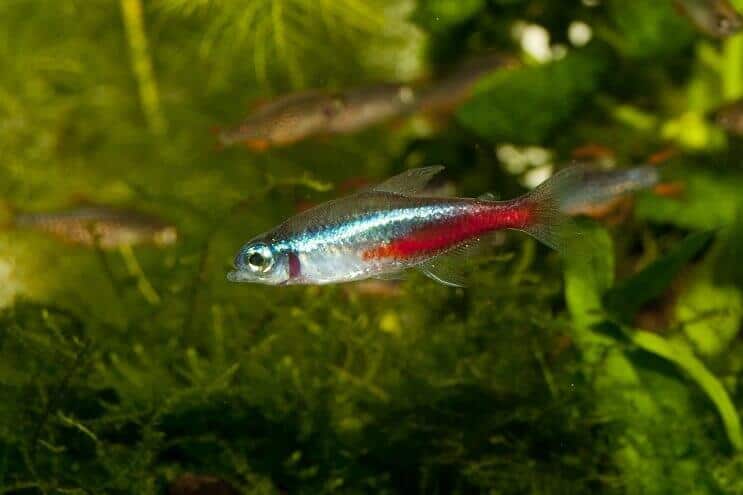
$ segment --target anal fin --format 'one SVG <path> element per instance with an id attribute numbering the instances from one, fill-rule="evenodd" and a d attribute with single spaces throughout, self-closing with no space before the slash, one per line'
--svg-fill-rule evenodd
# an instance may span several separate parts
<path id="1" fill-rule="evenodd" d="M 472 259 L 490 250 L 501 241 L 499 233 L 495 233 L 475 238 L 458 245 L 438 256 L 422 263 L 417 266 L 426 276 L 442 284 L 453 287 L 467 287 L 466 269 L 472 265 Z"/>
<path id="2" fill-rule="evenodd" d="M 428 277 L 444 285 L 452 287 L 466 287 L 467 280 L 463 273 L 457 270 L 452 269 L 452 266 L 440 257 L 423 263 L 419 265 L 419 269 Z"/>

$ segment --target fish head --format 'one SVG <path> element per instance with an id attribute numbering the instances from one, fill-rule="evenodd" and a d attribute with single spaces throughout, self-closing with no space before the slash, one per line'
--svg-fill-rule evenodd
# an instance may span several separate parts
<path id="1" fill-rule="evenodd" d="M 734 34 L 743 28 L 743 18 L 730 3 L 728 0 L 714 0 L 710 2 L 705 21 L 706 27 L 710 34 L 719 37 L 726 37 Z"/>
<path id="2" fill-rule="evenodd" d="M 715 113 L 714 117 L 717 124 L 727 131 L 736 134 L 741 134 L 743 131 L 743 104 L 740 102 L 736 102 L 724 106 Z"/>
<path id="3" fill-rule="evenodd" d="M 280 251 L 264 240 L 259 239 L 248 242 L 240 248 L 234 260 L 234 269 L 227 274 L 227 279 L 232 282 L 247 283 L 259 283 L 269 285 L 279 285 L 287 283 L 290 278 L 290 266 L 288 254 Z"/>
<path id="4" fill-rule="evenodd" d="M 702 31 L 711 36 L 719 38 L 725 38 L 739 31 L 743 26 L 743 19 L 729 0 L 676 0 L 675 5 L 680 12 L 685 15 Z"/>
<path id="5" fill-rule="evenodd" d="M 714 30 L 721 36 L 729 36 L 739 31 L 743 26 L 743 19 L 739 13 L 732 6 L 726 2 L 715 2 L 714 17 L 714 21 L 715 25 Z"/>

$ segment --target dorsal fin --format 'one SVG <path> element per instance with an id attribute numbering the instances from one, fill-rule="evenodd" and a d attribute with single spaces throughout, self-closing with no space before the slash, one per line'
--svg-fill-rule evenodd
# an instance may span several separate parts
<path id="1" fill-rule="evenodd" d="M 407 196 L 414 195 L 425 187 L 431 178 L 443 170 L 444 166 L 432 166 L 412 169 L 392 177 L 372 188 L 373 191 L 386 192 Z"/>

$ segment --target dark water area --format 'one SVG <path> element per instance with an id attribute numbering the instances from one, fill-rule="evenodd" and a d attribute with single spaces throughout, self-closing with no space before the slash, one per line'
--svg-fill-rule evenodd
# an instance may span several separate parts
<path id="1" fill-rule="evenodd" d="M 741 0 L 622 1 L 618 0 L 151 0 L 5 0 L 0 9 L 0 493 L 38 494 L 595 494 L 743 494 L 743 343 L 740 332 L 743 315 L 743 140 L 742 135 L 743 35 L 737 32 Z M 401 279 L 318 285 L 237 283 L 226 280 L 242 245 L 298 213 L 420 167 L 446 166 L 424 189 L 424 196 L 507 200 L 522 196 L 577 162 L 594 170 L 571 188 L 560 188 L 550 226 L 535 238 L 513 229 L 486 236 L 466 256 L 448 256 L 431 278 L 414 267 Z M 560 253 L 537 240 L 569 231 L 577 239 Z M 467 281 L 456 288 L 438 282 L 442 279 Z M 389 253 L 391 241 L 373 253 Z"/>

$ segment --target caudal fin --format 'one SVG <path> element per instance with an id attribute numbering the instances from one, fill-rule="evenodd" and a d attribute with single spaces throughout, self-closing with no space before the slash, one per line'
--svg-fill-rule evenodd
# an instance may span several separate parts
<path id="1" fill-rule="evenodd" d="M 564 200 L 585 185 L 585 178 L 590 172 L 590 167 L 583 165 L 576 165 L 562 170 L 520 199 L 529 206 L 531 214 L 529 223 L 522 230 L 548 246 L 564 254 L 578 246 L 581 236 L 579 229 L 573 220 L 563 211 L 562 206 Z"/>

